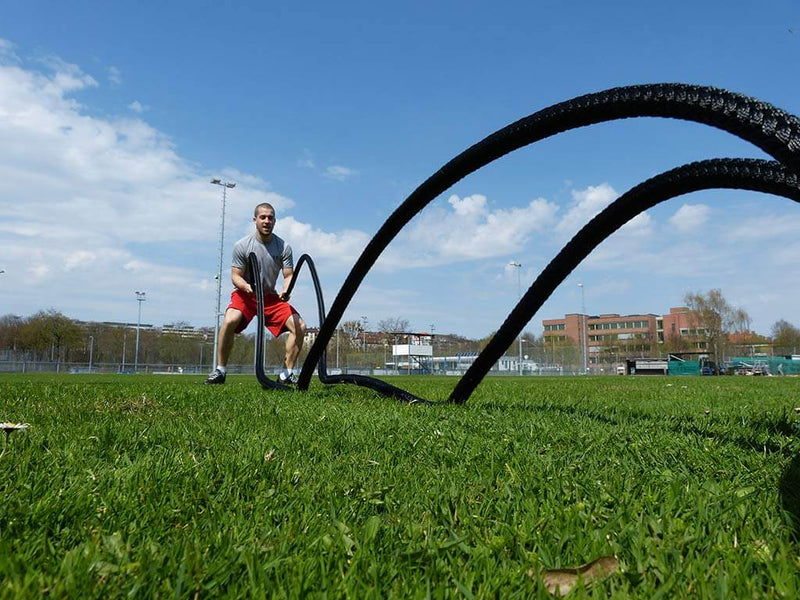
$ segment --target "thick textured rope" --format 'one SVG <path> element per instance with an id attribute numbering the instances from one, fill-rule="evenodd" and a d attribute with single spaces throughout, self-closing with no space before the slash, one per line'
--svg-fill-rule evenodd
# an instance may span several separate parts
<path id="1" fill-rule="evenodd" d="M 655 84 L 617 88 L 576 98 L 542 110 L 499 130 L 455 157 L 416 189 L 391 215 L 367 245 L 343 284 L 311 348 L 299 378 L 298 387 L 307 390 L 314 369 L 360 284 L 377 259 L 408 221 L 440 194 L 467 175 L 514 150 L 570 129 L 617 119 L 648 116 L 684 119 L 717 127 L 753 143 L 795 172 L 800 172 L 800 119 L 759 100 L 716 88 L 679 84 Z"/>
<path id="2" fill-rule="evenodd" d="M 449 402 L 464 403 L 495 363 L 511 345 L 529 321 L 554 291 L 580 262 L 586 258 L 599 244 L 637 215 L 662 202 L 695 191 L 714 188 L 732 188 L 763 192 L 785 197 L 800 203 L 800 186 L 797 175 L 779 163 L 773 161 L 738 159 L 719 159 L 694 163 L 660 174 L 631 189 L 599 213 L 574 236 L 540 274 L 506 319 L 503 324 L 457 384 L 449 398 Z"/>
<path id="3" fill-rule="evenodd" d="M 648 180 L 621 196 L 602 211 L 580 230 L 540 274 L 489 343 L 472 364 L 450 395 L 449 402 L 464 403 L 500 357 L 552 293 L 593 249 L 634 217 L 661 202 L 702 189 L 721 188 L 744 189 L 783 196 L 800 202 L 800 186 L 797 175 L 775 161 L 748 159 L 717 159 L 693 163 L 664 173 Z M 365 376 L 348 374 L 331 376 L 327 374 L 326 355 L 324 351 L 318 366 L 319 379 L 325 384 L 348 383 L 372 389 L 386 396 L 412 403 L 432 403 L 378 379 Z M 304 263 L 308 263 L 316 293 L 320 323 L 325 319 L 324 300 L 314 264 L 309 255 L 302 255 L 299 260 L 288 292 L 291 292 Z M 256 340 L 256 374 L 264 389 L 290 389 L 268 379 L 263 372 L 263 324 L 259 320 L 259 333 Z M 259 282 L 258 267 L 255 255 L 251 254 L 249 258 L 251 271 Z M 256 282 L 257 302 L 263 302 L 263 292 Z"/>
<path id="4" fill-rule="evenodd" d="M 782 196 L 800 202 L 800 180 L 797 175 L 776 161 L 748 159 L 716 159 L 693 163 L 658 175 L 633 188 L 609 205 L 580 230 L 539 275 L 489 343 L 472 364 L 450 395 L 449 402 L 464 403 L 493 366 L 547 299 L 579 263 L 583 260 L 603 241 L 633 218 L 661 202 L 702 189 L 723 188 L 744 189 Z M 326 364 L 326 354 L 324 351 L 317 367 L 320 379 L 325 384 L 349 383 L 372 389 L 384 395 L 412 403 L 430 404 L 430 402 L 375 378 L 351 374 L 328 376 Z M 308 263 L 315 289 L 320 323 L 325 319 L 324 301 L 315 266 L 310 256 L 302 255 L 298 261 L 288 292 L 292 291 L 304 264 Z M 259 330 L 256 339 L 256 376 L 265 389 L 291 389 L 267 378 L 263 370 L 263 312 L 258 315 Z M 263 293 L 256 256 L 252 253 L 248 256 L 250 272 L 254 274 L 255 289 L 258 303 L 263 305 Z"/>

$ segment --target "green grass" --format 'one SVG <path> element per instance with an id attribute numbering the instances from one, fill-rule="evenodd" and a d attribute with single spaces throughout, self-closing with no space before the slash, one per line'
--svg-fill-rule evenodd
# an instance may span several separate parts
<path id="1" fill-rule="evenodd" d="M 0 463 L 0 597 L 107 597 L 549 598 L 539 576 L 546 569 L 576 566 L 606 554 L 619 557 L 620 572 L 569 597 L 618 598 L 795 598 L 800 596 L 800 500 L 800 379 L 731 377 L 487 378 L 466 405 L 408 406 L 352 386 L 314 387 L 307 393 L 262 392 L 254 377 L 230 377 L 227 386 L 202 387 L 200 377 L 2 375 L 0 379 L 0 420 L 23 421 L 32 426 L 6 440 Z M 399 378 L 396 383 L 430 399 L 444 400 L 457 380 L 449 378 Z"/>

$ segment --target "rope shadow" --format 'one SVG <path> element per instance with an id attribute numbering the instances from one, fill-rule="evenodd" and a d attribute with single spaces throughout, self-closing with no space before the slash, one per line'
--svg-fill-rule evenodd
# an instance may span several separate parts
<path id="1" fill-rule="evenodd" d="M 795 455 L 780 479 L 779 486 L 779 493 L 782 506 L 784 510 L 788 513 L 792 526 L 792 536 L 795 543 L 800 543 L 800 452 Z"/>

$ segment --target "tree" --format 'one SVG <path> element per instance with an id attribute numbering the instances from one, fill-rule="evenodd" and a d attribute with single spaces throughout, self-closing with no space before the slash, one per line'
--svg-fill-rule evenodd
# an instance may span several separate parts
<path id="1" fill-rule="evenodd" d="M 659 350 L 664 354 L 668 355 L 671 354 L 678 354 L 690 350 L 692 345 L 688 339 L 678 334 L 677 332 L 673 333 L 665 332 L 664 340 Z"/>
<path id="2" fill-rule="evenodd" d="M 408 320 L 400 317 L 391 317 L 386 319 L 385 319 L 378 322 L 378 330 L 388 335 L 391 339 L 393 344 L 397 344 L 397 334 L 409 332 L 410 325 Z"/>
<path id="3" fill-rule="evenodd" d="M 339 326 L 343 337 L 347 340 L 350 345 L 355 347 L 359 347 L 360 339 L 364 333 L 364 328 L 361 321 L 345 321 Z"/>
<path id="4" fill-rule="evenodd" d="M 724 297 L 720 289 L 711 289 L 707 294 L 687 292 L 683 300 L 687 306 L 694 314 L 697 324 L 697 328 L 701 330 L 701 336 L 705 339 L 710 356 L 717 364 L 721 364 L 724 360 L 729 343 L 729 334 L 746 332 L 751 318 L 744 309 L 732 305 Z"/>
<path id="5" fill-rule="evenodd" d="M 46 357 L 49 350 L 51 360 L 59 362 L 66 359 L 67 352 L 73 346 L 79 345 L 83 347 L 81 332 L 80 328 L 70 319 L 54 309 L 46 311 L 40 311 L 25 321 L 20 330 L 21 345 L 23 349 L 28 350 L 41 357 Z"/>
<path id="6" fill-rule="evenodd" d="M 12 314 L 8 314 L 0 317 L 0 350 L 5 350 L 16 351 L 20 336 L 20 331 L 23 324 L 23 318 Z"/>
<path id="7" fill-rule="evenodd" d="M 773 342 L 773 346 L 776 353 L 789 354 L 796 354 L 800 348 L 800 329 L 799 329 L 784 319 L 780 319 L 773 324 L 771 331 Z"/>

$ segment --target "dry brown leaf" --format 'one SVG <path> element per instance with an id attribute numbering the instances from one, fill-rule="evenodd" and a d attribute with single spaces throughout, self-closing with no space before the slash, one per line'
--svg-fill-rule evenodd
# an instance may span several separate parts
<path id="1" fill-rule="evenodd" d="M 564 568 L 545 571 L 542 575 L 542 579 L 549 592 L 555 596 L 565 596 L 582 580 L 586 587 L 613 574 L 619 568 L 619 563 L 615 556 L 603 556 L 576 568 Z M 529 570 L 529 575 L 533 574 Z"/>

